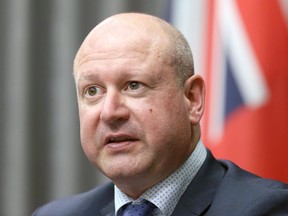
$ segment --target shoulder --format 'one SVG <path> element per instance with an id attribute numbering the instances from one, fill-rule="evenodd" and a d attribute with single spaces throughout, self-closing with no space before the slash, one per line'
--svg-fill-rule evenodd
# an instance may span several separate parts
<path id="1" fill-rule="evenodd" d="M 62 216 L 83 215 L 89 215 L 92 211 L 94 215 L 98 211 L 106 205 L 113 201 L 114 191 L 114 187 L 112 183 L 107 183 L 107 184 L 99 186 L 89 191 L 69 197 L 64 199 L 58 200 L 53 201 L 42 206 L 37 209 L 33 214 L 33 216 Z"/>
<path id="2" fill-rule="evenodd" d="M 223 161 L 219 161 L 225 168 L 227 170 L 226 175 L 224 179 L 225 183 L 236 185 L 240 187 L 250 188 L 250 187 L 256 190 L 264 191 L 268 190 L 269 191 L 279 190 L 283 190 L 283 192 L 288 192 L 288 185 L 279 181 L 263 178 L 260 177 L 244 170 L 240 168 L 236 165 L 230 161 L 229 161 L 221 160 Z"/>
<path id="3" fill-rule="evenodd" d="M 227 170 L 226 174 L 221 184 L 215 197 L 213 205 L 221 205 L 222 207 L 226 207 L 232 211 L 237 211 L 241 212 L 241 215 L 249 215 L 249 213 L 255 215 L 263 215 L 269 213 L 268 215 L 273 215 L 276 213 L 284 213 L 288 214 L 288 185 L 278 181 L 263 178 L 259 177 L 240 168 L 232 162 L 228 161 L 219 161 L 223 167 Z"/>

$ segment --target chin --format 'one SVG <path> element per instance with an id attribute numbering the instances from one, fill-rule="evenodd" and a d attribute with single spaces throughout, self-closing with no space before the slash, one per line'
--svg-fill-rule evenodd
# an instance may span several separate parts
<path id="1" fill-rule="evenodd" d="M 142 169 L 139 169 L 139 167 L 132 167 L 128 165 L 120 166 L 112 166 L 110 165 L 109 167 L 102 169 L 102 171 L 104 174 L 106 176 L 114 182 L 123 182 L 131 180 L 133 180 L 133 181 L 137 179 L 141 176 L 143 176 L 143 172 L 144 173 L 146 172 Z"/>

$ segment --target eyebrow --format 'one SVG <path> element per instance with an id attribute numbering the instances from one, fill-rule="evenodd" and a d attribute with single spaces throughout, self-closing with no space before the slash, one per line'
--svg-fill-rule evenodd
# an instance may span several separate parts
<path id="1" fill-rule="evenodd" d="M 93 74 L 86 74 L 84 75 L 80 75 L 77 80 L 78 82 L 83 81 L 97 80 L 98 79 L 97 75 Z"/>

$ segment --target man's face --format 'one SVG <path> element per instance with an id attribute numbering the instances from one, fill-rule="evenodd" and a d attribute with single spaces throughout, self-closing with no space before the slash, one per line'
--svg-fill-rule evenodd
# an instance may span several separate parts
<path id="1" fill-rule="evenodd" d="M 76 67 L 75 76 L 77 88 L 81 132 L 81 142 L 85 153 L 91 162 L 95 165 L 107 176 L 115 182 L 140 181 L 139 184 L 151 184 L 163 179 L 178 167 L 188 156 L 192 152 L 191 137 L 191 128 L 184 89 L 180 87 L 172 68 L 159 60 L 151 41 L 143 39 L 141 43 L 133 39 L 127 39 L 127 44 L 120 42 L 116 39 L 107 39 L 109 43 L 96 42 L 79 55 Z"/>

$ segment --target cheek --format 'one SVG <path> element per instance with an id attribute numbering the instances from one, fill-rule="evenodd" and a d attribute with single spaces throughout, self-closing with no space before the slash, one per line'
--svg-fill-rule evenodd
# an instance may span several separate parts
<path id="1" fill-rule="evenodd" d="M 149 115 L 144 119 L 150 127 L 150 132 L 155 136 L 161 137 L 177 136 L 178 133 L 180 136 L 190 131 L 190 124 L 188 112 L 183 102 L 184 101 L 161 100 L 162 103 L 158 103 L 157 106 L 149 107 L 147 112 Z"/>
<path id="2" fill-rule="evenodd" d="M 89 118 L 90 114 L 82 110 L 81 112 L 80 110 L 80 130 L 81 140 L 83 140 L 90 132 L 92 125 L 92 118 Z"/>
<path id="3" fill-rule="evenodd" d="M 81 144 L 83 149 L 87 156 L 90 154 L 95 154 L 95 151 L 97 151 L 95 148 L 95 133 L 97 125 L 98 120 L 97 119 L 97 113 L 91 109 L 84 108 L 80 108 L 79 110 L 80 124 L 80 132 Z"/>
<path id="4" fill-rule="evenodd" d="M 81 131 L 82 131 L 84 134 L 86 130 L 89 131 L 98 124 L 99 114 L 99 110 L 98 112 L 96 108 L 93 107 L 84 106 L 80 107 L 79 108 L 79 115 Z"/>

